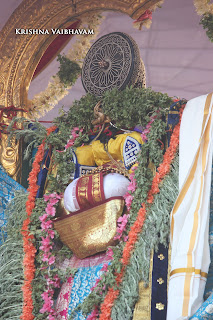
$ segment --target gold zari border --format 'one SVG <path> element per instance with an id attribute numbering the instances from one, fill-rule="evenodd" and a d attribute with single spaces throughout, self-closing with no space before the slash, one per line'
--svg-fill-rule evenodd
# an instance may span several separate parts
<path id="1" fill-rule="evenodd" d="M 202 275 L 200 276 L 203 277 L 207 278 L 208 274 L 206 272 L 202 272 L 200 269 L 190 268 L 177 268 L 179 269 L 175 269 L 171 271 L 170 276 L 170 277 L 174 275 L 174 274 L 183 273 L 194 273 L 198 275 Z"/>

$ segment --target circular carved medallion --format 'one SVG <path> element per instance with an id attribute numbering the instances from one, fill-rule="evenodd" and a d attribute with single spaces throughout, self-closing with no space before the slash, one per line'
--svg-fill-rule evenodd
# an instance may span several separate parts
<path id="1" fill-rule="evenodd" d="M 140 73 L 142 64 L 140 58 L 139 50 L 134 40 L 127 34 L 119 32 L 115 32 L 106 35 L 97 40 L 89 50 L 85 58 L 82 70 L 82 83 L 86 91 L 98 96 L 102 96 L 105 91 L 115 88 L 121 90 L 128 86 L 136 84 Z"/>

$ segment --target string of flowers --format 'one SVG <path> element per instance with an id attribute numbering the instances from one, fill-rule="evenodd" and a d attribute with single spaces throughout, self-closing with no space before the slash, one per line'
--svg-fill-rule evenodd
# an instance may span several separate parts
<path id="1" fill-rule="evenodd" d="M 169 173 L 171 164 L 174 158 L 179 142 L 179 138 L 180 124 L 182 116 L 183 110 L 183 106 L 180 111 L 180 118 L 179 123 L 175 126 L 170 142 L 170 146 L 166 151 L 163 157 L 163 161 L 158 168 L 152 182 L 152 185 L 148 193 L 147 201 L 150 205 L 153 202 L 154 198 L 153 196 L 159 192 L 159 185 L 165 176 Z M 125 271 L 126 266 L 128 265 L 132 250 L 133 249 L 138 237 L 138 235 L 141 231 L 146 217 L 146 204 L 142 203 L 141 207 L 138 213 L 137 218 L 135 222 L 131 228 L 129 233 L 127 242 L 125 244 L 121 261 L 123 265 L 120 272 L 116 273 L 116 281 L 118 287 L 121 282 Z M 112 287 L 110 287 L 101 306 L 99 320 L 110 320 L 112 307 L 115 301 L 119 294 L 119 288 L 115 289 Z"/>
<path id="2" fill-rule="evenodd" d="M 45 209 L 45 213 L 38 218 L 41 222 L 41 229 L 45 235 L 45 237 L 41 236 L 41 244 L 40 249 L 42 253 L 42 261 L 46 264 L 41 268 L 48 270 L 47 274 L 45 275 L 46 281 L 46 289 L 41 295 L 44 301 L 42 308 L 40 309 L 40 313 L 47 313 L 49 320 L 55 320 L 55 315 L 56 317 L 55 311 L 53 306 L 54 300 L 53 302 L 54 289 L 60 287 L 60 279 L 58 274 L 51 273 L 51 267 L 55 262 L 56 257 L 51 253 L 54 244 L 55 232 L 53 229 L 53 223 L 51 219 L 55 216 L 56 212 L 55 206 L 63 196 L 56 193 L 52 193 L 44 196 L 44 201 L 48 203 Z M 83 129 L 79 129 L 78 127 L 74 127 L 71 131 L 71 136 L 64 148 L 66 148 L 62 151 L 56 150 L 59 152 L 63 152 L 70 147 L 74 146 L 76 140 L 83 131 Z"/>
<path id="3" fill-rule="evenodd" d="M 79 134 L 83 132 L 83 128 L 79 129 L 78 127 L 74 127 L 71 131 L 71 137 L 65 146 L 65 149 L 69 149 L 67 148 L 74 146 L 75 140 L 81 135 Z"/>
<path id="4" fill-rule="evenodd" d="M 57 103 L 67 95 L 72 87 L 71 85 L 69 86 L 61 82 L 59 76 L 55 74 L 51 79 L 47 87 L 44 91 L 37 94 L 34 97 L 29 103 L 30 111 L 31 115 L 35 116 L 39 116 L 43 115 L 48 111 L 52 109 Z M 80 35 L 76 36 L 76 41 L 65 57 L 70 60 L 75 62 L 81 67 L 84 59 L 88 51 L 92 44 L 92 42 L 97 36 L 99 32 L 99 28 L 104 18 L 100 13 L 92 14 L 87 14 L 81 17 L 81 27 L 86 27 L 94 30 L 94 34 L 88 35 Z"/>
<path id="5" fill-rule="evenodd" d="M 40 146 L 39 146 L 32 166 L 32 170 L 29 175 L 29 186 L 28 190 L 29 194 L 26 203 L 26 209 L 27 217 L 24 221 L 22 227 L 21 233 L 23 237 L 23 245 L 24 257 L 23 261 L 24 273 L 24 283 L 22 287 L 23 295 L 23 306 L 21 319 L 26 320 L 34 320 L 33 310 L 32 287 L 32 282 L 34 278 L 35 274 L 35 263 L 34 265 L 36 251 L 37 251 L 33 243 L 34 241 L 34 237 L 29 231 L 30 217 L 35 206 L 35 201 L 37 192 L 39 187 L 37 184 L 37 177 L 40 170 L 40 164 L 43 159 L 44 154 L 45 138 Z M 47 130 L 48 135 L 55 130 L 55 127 L 52 127 Z"/>
<path id="6" fill-rule="evenodd" d="M 194 0 L 194 5 L 198 14 L 202 16 L 200 22 L 204 29 L 206 29 L 206 34 L 211 42 L 213 42 L 213 3 L 210 3 L 210 0 Z"/>
<path id="7" fill-rule="evenodd" d="M 198 15 L 202 15 L 206 13 L 208 13 L 213 14 L 213 3 L 210 3 L 210 0 L 194 0 L 194 5 L 198 14 Z"/>
<path id="8" fill-rule="evenodd" d="M 60 287 L 60 279 L 57 273 L 51 278 L 51 267 L 55 262 L 55 256 L 51 252 L 54 244 L 53 241 L 55 236 L 55 232 L 53 229 L 53 223 L 51 218 L 55 216 L 56 212 L 55 206 L 59 201 L 61 199 L 61 195 L 53 193 L 54 194 L 44 195 L 44 199 L 47 203 L 46 210 L 45 208 L 45 212 L 42 216 L 38 217 L 41 222 L 41 230 L 45 233 L 45 237 L 41 236 L 41 244 L 40 248 L 42 255 L 42 261 L 46 264 L 42 268 L 46 268 L 48 272 L 45 276 L 46 280 L 46 289 L 41 295 L 44 301 L 44 303 L 39 313 L 48 313 L 48 320 L 55 320 L 55 312 L 53 306 L 53 301 L 54 289 Z"/>

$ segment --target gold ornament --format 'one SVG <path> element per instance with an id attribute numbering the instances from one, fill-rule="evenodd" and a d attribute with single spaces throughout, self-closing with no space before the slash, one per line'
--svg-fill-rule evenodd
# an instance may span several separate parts
<path id="1" fill-rule="evenodd" d="M 160 285 L 164 283 L 164 280 L 161 278 L 160 277 L 157 281 L 159 284 Z"/>
<path id="2" fill-rule="evenodd" d="M 159 254 L 158 257 L 161 261 L 165 259 L 164 255 L 163 254 Z"/>
<path id="3" fill-rule="evenodd" d="M 160 311 L 164 310 L 164 306 L 165 308 L 164 304 L 160 303 L 156 303 L 156 309 L 160 310 Z"/>

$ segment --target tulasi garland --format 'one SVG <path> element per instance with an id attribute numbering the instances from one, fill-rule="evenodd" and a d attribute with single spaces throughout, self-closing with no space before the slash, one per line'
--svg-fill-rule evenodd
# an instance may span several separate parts
<path id="1" fill-rule="evenodd" d="M 105 113 L 110 115 L 113 120 L 115 119 L 114 124 L 119 128 L 133 127 L 139 124 L 143 130 L 143 138 L 147 140 L 142 149 L 138 157 L 138 168 L 135 172 L 135 178 L 137 182 L 137 188 L 134 192 L 134 196 L 131 206 L 131 213 L 127 223 L 121 227 L 124 238 L 127 237 L 131 227 L 135 223 L 141 203 L 145 202 L 147 198 L 147 194 L 151 186 L 152 171 L 148 167 L 148 163 L 151 162 L 157 166 L 162 162 L 163 156 L 163 152 L 162 145 L 164 140 L 166 125 L 162 120 L 166 115 L 173 100 L 165 94 L 153 92 L 151 88 L 145 89 L 138 89 L 128 88 L 121 92 L 116 90 L 106 93 L 102 100 L 102 105 Z M 57 165 L 57 176 L 55 177 L 50 175 L 50 193 L 55 192 L 59 193 L 63 192 L 70 179 L 70 175 L 73 171 L 74 167 L 70 160 L 72 157 L 70 147 L 75 148 L 83 144 L 88 142 L 90 132 L 92 129 L 91 121 L 93 120 L 93 108 L 98 101 L 95 97 L 88 94 L 79 101 L 74 102 L 72 108 L 67 112 L 62 111 L 62 115 L 54 121 L 59 130 L 57 134 L 51 134 L 47 137 L 45 131 L 38 124 L 38 129 L 33 131 L 27 127 L 29 123 L 24 119 L 20 120 L 24 123 L 24 130 L 11 132 L 19 137 L 24 136 L 26 140 L 31 139 L 39 145 L 46 136 L 46 145 L 53 144 L 53 155 L 52 159 L 53 167 Z M 126 245 L 122 240 L 117 247 L 113 248 L 113 260 L 95 289 L 80 307 L 84 313 L 89 313 L 95 305 L 100 305 L 104 300 L 107 290 L 116 284 L 116 279 L 123 267 L 121 259 L 121 255 Z M 36 208 L 39 209 L 39 203 Z M 118 274 L 114 273 L 116 269 Z M 46 282 L 42 282 L 44 286 Z M 37 319 L 44 319 L 40 317 Z M 35 299 L 35 305 L 37 304 Z"/>
<path id="2" fill-rule="evenodd" d="M 8 129 L 10 132 L 10 138 L 14 135 L 18 139 L 23 137 L 25 141 L 30 143 L 31 146 L 40 144 L 46 137 L 46 144 L 54 146 L 52 158 L 53 166 L 57 168 L 57 177 L 49 174 L 50 184 L 50 192 L 55 192 L 60 193 L 64 191 L 70 179 L 70 175 L 74 172 L 74 165 L 71 161 L 72 155 L 69 147 L 62 153 L 57 151 L 64 151 L 64 147 L 70 141 L 72 141 L 73 133 L 73 128 L 77 127 L 83 129 L 78 132 L 78 136 L 72 146 L 74 150 L 83 144 L 87 144 L 89 140 L 89 134 L 93 130 L 92 121 L 94 118 L 94 113 L 93 109 L 99 100 L 97 97 L 87 94 L 78 101 L 75 101 L 67 113 L 63 109 L 60 116 L 54 120 L 54 124 L 58 127 L 58 134 L 50 134 L 47 138 L 44 128 L 37 122 L 33 123 L 37 130 L 33 130 L 29 128 L 30 121 L 23 118 L 20 119 L 14 118 Z M 149 159 L 153 164 L 158 165 L 162 158 L 163 153 L 161 145 L 157 139 L 162 140 L 165 133 L 165 124 L 162 120 L 166 115 L 173 100 L 167 94 L 163 94 L 159 92 L 155 92 L 150 88 L 127 88 L 121 92 L 115 89 L 105 93 L 102 99 L 102 107 L 105 114 L 109 115 L 116 127 L 121 128 L 133 128 L 137 125 L 145 128 L 151 117 L 156 117 L 149 135 L 149 139 L 150 143 L 144 145 L 144 160 L 143 165 L 147 167 L 147 154 L 149 154 Z M 141 194 L 146 194 L 148 186 L 146 187 L 149 180 L 150 182 L 151 172 L 145 171 L 143 184 L 145 185 Z M 16 121 L 20 121 L 23 126 L 23 130 L 14 130 L 13 126 Z"/>
<path id="3" fill-rule="evenodd" d="M 123 240 L 128 237 L 132 227 L 138 217 L 137 214 L 141 207 L 141 203 L 145 202 L 147 199 L 148 192 L 152 184 L 153 175 L 151 171 L 148 167 L 147 154 L 150 154 L 152 161 L 155 161 L 157 168 L 160 164 L 156 161 L 163 162 L 163 152 L 161 157 L 161 153 L 162 151 L 158 144 L 154 144 L 154 151 L 152 145 L 158 137 L 161 138 L 165 133 L 165 128 L 159 125 L 160 118 L 155 118 L 151 127 L 145 129 L 149 129 L 147 135 L 147 142 L 143 146 L 138 156 L 138 164 L 137 168 L 132 175 L 133 189 L 128 193 L 131 198 L 131 210 L 126 224 L 126 220 L 122 236 L 118 229 L 118 235 Z M 84 301 L 84 302 L 75 309 L 71 315 L 70 319 L 73 319 L 76 310 L 82 310 L 85 315 L 92 311 L 92 307 L 100 305 L 103 301 L 107 291 L 107 288 L 117 286 L 116 279 L 116 272 L 120 272 L 123 267 L 121 260 L 126 243 L 122 241 L 115 247 L 113 247 L 113 259 L 107 270 L 102 276 L 95 289 Z M 154 237 L 155 241 L 149 241 L 153 244 L 153 248 L 157 249 L 159 243 L 165 244 L 168 237 L 168 230 L 167 230 L 164 237 L 158 230 L 159 235 Z M 146 264 L 146 268 L 141 270 L 142 280 L 148 281 L 148 272 L 149 268 L 148 265 L 149 263 L 147 259 Z M 186 101 L 176 101 L 176 107 L 178 108 L 185 105 Z M 154 157 L 154 152 L 155 150 L 155 155 L 159 152 L 160 150 L 158 158 Z M 148 227 L 149 224 L 146 224 L 147 219 L 145 219 L 145 223 Z M 135 190 L 134 184 L 138 187 Z M 153 231 L 151 229 L 147 234 Z M 133 182 L 134 178 L 137 182 Z M 172 199 L 176 199 L 174 195 Z M 148 208 L 151 206 L 148 203 Z M 146 256 L 144 252 L 143 257 Z M 152 155 L 152 151 L 153 149 L 153 157 Z"/>
<path id="4" fill-rule="evenodd" d="M 28 198 L 26 204 L 26 208 L 27 218 L 23 222 L 22 229 L 21 233 L 23 237 L 23 243 L 24 257 L 23 261 L 24 271 L 24 283 L 22 287 L 23 295 L 23 299 L 22 320 L 34 320 L 33 310 L 32 287 L 32 282 L 34 278 L 35 274 L 35 266 L 34 262 L 35 260 L 36 248 L 33 243 L 34 239 L 33 234 L 30 234 L 29 230 L 30 218 L 33 210 L 35 206 L 35 201 L 37 192 L 39 187 L 37 184 L 37 177 L 40 170 L 40 164 L 44 156 L 44 152 L 45 142 L 44 140 L 39 147 L 32 166 L 32 171 L 30 172 L 29 179 Z M 47 130 L 47 134 L 49 134 L 56 129 L 56 127 L 52 127 Z"/>
<path id="5" fill-rule="evenodd" d="M 153 196 L 159 192 L 159 184 L 163 179 L 169 172 L 171 163 L 175 156 L 176 151 L 179 143 L 179 132 L 181 119 L 183 108 L 180 113 L 180 118 L 179 123 L 175 127 L 171 139 L 169 148 L 166 151 L 163 157 L 163 161 L 158 168 L 155 175 L 153 179 L 151 188 L 148 193 L 147 201 L 150 205 L 153 202 L 154 198 Z M 147 207 L 145 202 L 141 204 L 141 208 L 137 214 L 137 218 L 130 231 L 128 235 L 128 239 L 123 250 L 122 258 L 121 260 L 123 265 L 121 271 L 116 274 L 116 282 L 118 286 L 121 284 L 125 271 L 126 266 L 128 265 L 131 254 L 138 237 L 138 235 L 141 231 L 146 217 Z M 101 312 L 99 318 L 101 320 L 110 320 L 112 307 L 119 294 L 119 288 L 115 289 L 112 287 L 110 287 L 105 297 L 104 301 L 101 305 L 100 310 Z"/>

